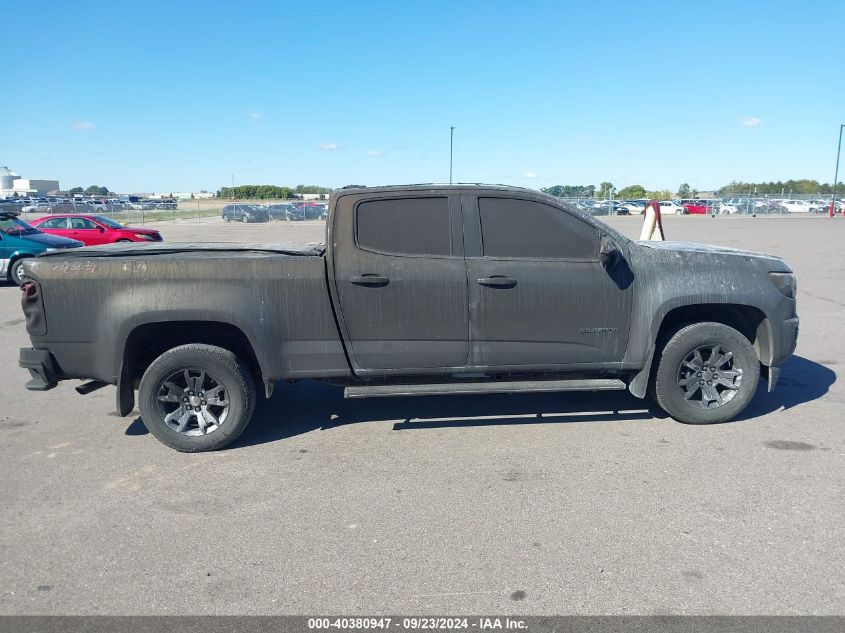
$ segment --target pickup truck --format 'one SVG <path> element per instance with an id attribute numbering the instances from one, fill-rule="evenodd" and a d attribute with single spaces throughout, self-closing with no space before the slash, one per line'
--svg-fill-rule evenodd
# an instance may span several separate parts
<path id="1" fill-rule="evenodd" d="M 678 422 L 701 424 L 724 422 L 737 416 L 754 396 L 762 372 L 773 389 L 783 361 L 793 353 L 797 340 L 796 283 L 790 267 L 778 257 L 726 248 L 683 243 L 631 241 L 584 211 L 539 192 L 510 186 L 414 186 L 340 189 L 331 196 L 324 244 L 171 243 L 110 245 L 47 253 L 25 261 L 21 301 L 32 346 L 21 350 L 19 364 L 30 372 L 29 390 L 47 390 L 66 379 L 86 379 L 79 393 L 115 384 L 117 412 L 124 417 L 134 410 L 136 395 L 143 423 L 162 443 L 181 451 L 204 451 L 225 447 L 243 431 L 252 416 L 258 388 L 269 398 L 278 380 L 316 379 L 341 385 L 349 398 L 583 390 L 628 390 L 637 397 L 651 397 Z"/>

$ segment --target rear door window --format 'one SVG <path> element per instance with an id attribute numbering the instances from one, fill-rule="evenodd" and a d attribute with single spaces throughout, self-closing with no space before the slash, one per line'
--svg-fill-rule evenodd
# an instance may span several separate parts
<path id="1" fill-rule="evenodd" d="M 41 223 L 40 228 L 53 229 L 67 229 L 67 218 L 51 218 Z"/>
<path id="2" fill-rule="evenodd" d="M 450 204 L 448 197 L 419 197 L 363 201 L 356 208 L 356 237 L 359 247 L 368 250 L 392 254 L 427 255 L 450 256 L 452 252 Z"/>

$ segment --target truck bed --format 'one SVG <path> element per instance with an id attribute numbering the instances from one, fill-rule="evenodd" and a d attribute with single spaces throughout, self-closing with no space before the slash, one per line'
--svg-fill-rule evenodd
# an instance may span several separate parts
<path id="1" fill-rule="evenodd" d="M 131 343 L 138 327 L 148 328 L 160 323 L 163 329 L 154 336 L 159 339 L 174 331 L 194 330 L 192 323 L 203 322 L 216 331 L 234 327 L 247 338 L 264 375 L 270 379 L 347 375 L 349 370 L 329 297 L 323 244 L 188 243 L 116 244 L 50 252 L 26 261 L 25 274 L 41 285 L 47 330 L 42 335 L 30 332 L 34 348 L 51 349 L 62 376 L 116 381 L 124 358 L 124 351 Z"/>

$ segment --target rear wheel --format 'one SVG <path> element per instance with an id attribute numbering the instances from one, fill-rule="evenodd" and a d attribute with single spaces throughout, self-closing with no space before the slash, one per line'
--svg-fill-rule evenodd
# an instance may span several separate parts
<path id="1" fill-rule="evenodd" d="M 759 377 L 759 362 L 750 341 L 735 329 L 720 323 L 706 322 L 686 326 L 675 333 L 662 350 L 655 378 L 654 391 L 658 403 L 671 417 L 680 422 L 692 424 L 708 424 L 728 421 L 745 409 L 755 393 Z"/>
<path id="2" fill-rule="evenodd" d="M 247 223 L 249 222 L 249 218 L 246 216 L 241 216 L 243 217 L 241 219 L 242 223 Z"/>
<path id="3" fill-rule="evenodd" d="M 25 277 L 23 269 L 24 258 L 17 260 L 13 262 L 9 269 L 9 276 L 11 280 L 19 286 L 23 284 Z"/>
<path id="4" fill-rule="evenodd" d="M 200 452 L 221 449 L 236 439 L 247 426 L 254 410 L 256 395 L 254 383 L 248 369 L 232 352 L 215 346 L 200 344 L 191 344 L 174 348 L 159 356 L 144 373 L 139 390 L 139 407 L 144 425 L 160 441 L 170 447 L 182 452 Z"/>

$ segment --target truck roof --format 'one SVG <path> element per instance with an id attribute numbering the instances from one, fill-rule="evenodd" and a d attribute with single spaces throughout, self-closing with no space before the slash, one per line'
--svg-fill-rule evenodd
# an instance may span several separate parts
<path id="1" fill-rule="evenodd" d="M 500 184 L 472 183 L 412 183 L 414 184 L 384 185 L 371 187 L 360 185 L 350 185 L 334 191 L 332 195 L 341 195 L 363 192 L 370 193 L 374 192 L 407 191 L 446 190 L 498 190 L 516 192 L 522 192 L 543 195 L 549 195 L 540 191 L 522 187 Z"/>

